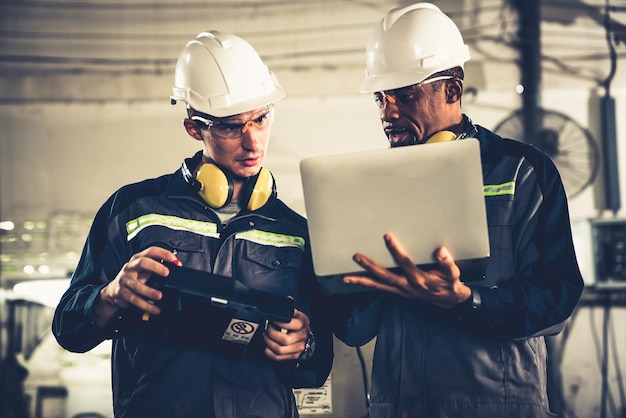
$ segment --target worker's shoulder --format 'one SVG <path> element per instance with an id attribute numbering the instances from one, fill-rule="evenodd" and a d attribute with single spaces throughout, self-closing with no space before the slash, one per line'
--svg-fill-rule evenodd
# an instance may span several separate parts
<path id="1" fill-rule="evenodd" d="M 529 161 L 531 165 L 545 165 L 552 166 L 553 163 L 551 158 L 533 145 L 517 139 L 503 137 L 493 132 L 486 128 L 479 126 L 479 131 L 478 138 L 481 143 L 481 150 L 483 157 L 488 156 L 494 157 L 505 156 L 523 158 Z"/>

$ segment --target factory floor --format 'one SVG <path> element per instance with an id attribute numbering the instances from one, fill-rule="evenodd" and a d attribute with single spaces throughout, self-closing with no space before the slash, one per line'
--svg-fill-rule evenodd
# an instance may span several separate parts
<path id="1" fill-rule="evenodd" d="M 109 340 L 86 353 L 70 353 L 59 346 L 51 333 L 48 333 L 27 360 L 19 359 L 20 364 L 28 370 L 28 375 L 24 383 L 24 388 L 29 404 L 29 418 L 113 418 L 110 370 L 110 358 L 111 344 Z M 300 389 L 294 390 L 301 418 L 310 418 L 321 415 L 331 418 L 363 418 L 367 415 L 360 370 L 362 366 L 359 356 L 355 350 L 335 340 L 335 362 L 331 376 L 323 387 L 318 389 Z M 362 360 L 368 362 L 367 367 L 371 367 L 371 354 L 374 346 L 372 342 L 362 348 Z"/>

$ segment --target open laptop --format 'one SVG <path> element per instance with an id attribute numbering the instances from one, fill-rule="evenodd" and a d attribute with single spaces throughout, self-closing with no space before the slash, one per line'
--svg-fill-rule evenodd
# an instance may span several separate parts
<path id="1" fill-rule="evenodd" d="M 489 255 L 489 247 L 479 142 L 471 139 L 308 158 L 301 161 L 300 166 L 306 213 L 308 220 L 315 274 L 326 293 L 348 293 L 366 290 L 362 287 L 342 283 L 343 275 L 363 272 L 362 268 L 352 260 L 353 253 L 362 253 L 389 268 L 398 268 L 382 239 L 385 233 L 394 233 L 417 265 L 426 268 L 434 266 L 433 252 L 443 244 L 448 248 L 461 269 L 461 279 L 467 281 L 482 280 Z"/>

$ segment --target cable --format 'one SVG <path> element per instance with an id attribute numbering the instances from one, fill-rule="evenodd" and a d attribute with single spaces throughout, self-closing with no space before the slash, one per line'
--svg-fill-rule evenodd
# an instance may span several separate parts
<path id="1" fill-rule="evenodd" d="M 613 354 L 613 361 L 615 365 L 616 374 L 616 378 L 619 390 L 620 401 L 621 407 L 621 411 L 626 411 L 626 393 L 624 388 L 624 384 L 622 376 L 618 353 L 619 353 L 616 343 L 615 327 L 613 322 L 610 330 L 611 350 Z M 619 417 L 623 417 L 623 414 Z"/>
<path id="2" fill-rule="evenodd" d="M 610 312 L 608 304 L 603 305 L 603 312 L 604 314 L 603 319 L 602 342 L 601 374 L 601 395 L 600 399 L 601 403 L 601 407 L 600 418 L 606 418 L 606 395 L 608 391 L 608 327 L 610 320 Z"/>
<path id="3" fill-rule="evenodd" d="M 25 0 L 11 5 L 13 7 L 17 7 L 26 9 L 31 8 L 53 9 L 57 10 L 66 9 L 136 10 L 142 11 L 149 8 L 162 10 L 167 9 L 178 9 L 194 8 L 205 9 L 208 7 L 214 8 L 237 9 L 251 9 L 263 7 L 297 6 L 310 8 L 329 4 L 344 3 L 340 0 L 311 0 L 304 2 L 295 2 L 292 0 L 273 0 L 245 1 L 202 1 L 172 2 L 167 3 L 163 2 L 153 2 L 149 3 L 141 1 L 133 2 L 121 1 L 104 1 L 100 2 L 90 1 L 69 1 L 61 2 L 39 1 L 36 0 L 32 1 Z"/>
<path id="4" fill-rule="evenodd" d="M 559 349 L 561 353 L 564 353 L 571 331 L 576 321 L 579 312 L 579 308 L 574 309 L 561 334 L 560 347 Z M 565 396 L 562 396 L 563 418 L 578 418 Z M 560 372 L 562 365 L 563 356 L 560 356 L 558 366 Z"/>
<path id="5" fill-rule="evenodd" d="M 592 335 L 596 352 L 597 360 L 599 364 L 601 372 L 601 378 L 602 382 L 601 387 L 601 396 L 600 400 L 601 414 L 599 418 L 606 418 L 606 401 L 609 405 L 613 416 L 616 416 L 616 407 L 610 389 L 603 384 L 608 381 L 608 363 L 605 369 L 606 359 L 603 355 L 604 350 L 603 343 L 606 339 L 606 335 L 602 334 L 602 343 L 595 324 L 594 309 L 590 307 L 589 311 L 590 315 L 590 325 L 592 329 Z M 603 324 L 603 330 L 605 326 L 607 319 L 605 311 L 605 314 Z"/>
<path id="6" fill-rule="evenodd" d="M 611 65 L 609 74 L 603 83 L 605 89 L 605 93 L 606 97 L 610 97 L 610 86 L 616 72 L 617 62 L 617 57 L 615 47 L 612 36 L 611 31 L 610 6 L 610 1 L 606 0 L 606 7 L 604 19 L 604 23 L 606 35 L 606 38 L 609 50 L 609 54 Z"/>
<path id="7" fill-rule="evenodd" d="M 364 357 L 362 352 L 361 347 L 356 347 L 356 351 L 358 356 L 361 368 L 362 374 L 363 383 L 365 399 L 366 407 L 369 411 L 370 401 L 370 395 L 367 369 Z"/>

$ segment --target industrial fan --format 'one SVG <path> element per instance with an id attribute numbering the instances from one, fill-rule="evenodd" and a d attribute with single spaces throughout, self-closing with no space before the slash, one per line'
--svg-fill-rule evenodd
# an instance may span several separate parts
<path id="1" fill-rule="evenodd" d="M 494 128 L 494 132 L 503 137 L 517 140 L 534 146 L 549 156 L 555 164 L 561 176 L 565 190 L 569 198 L 576 196 L 594 181 L 599 169 L 600 159 L 598 146 L 589 131 L 567 115 L 552 110 L 538 109 L 537 121 L 541 124 L 534 138 L 525 138 L 524 132 L 523 111 L 518 109 L 506 117 Z"/>

